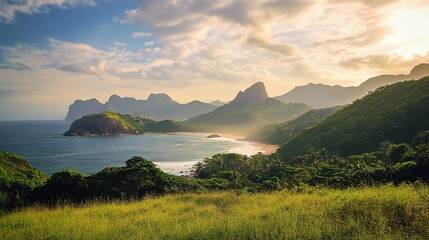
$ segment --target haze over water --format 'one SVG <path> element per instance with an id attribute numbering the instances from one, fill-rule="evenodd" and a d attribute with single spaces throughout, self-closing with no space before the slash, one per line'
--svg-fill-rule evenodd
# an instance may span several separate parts
<path id="1" fill-rule="evenodd" d="M 249 142 L 236 140 L 222 137 L 222 138 L 209 139 L 206 135 L 190 134 L 156 134 L 112 136 L 66 137 L 62 135 L 69 127 L 70 123 L 65 121 L 12 121 L 10 122 L 0 122 L 0 149 L 18 154 L 27 158 L 33 166 L 50 175 L 54 172 L 66 168 L 85 173 L 94 173 L 107 167 L 124 165 L 124 162 L 133 156 L 141 156 L 156 163 L 164 171 L 175 174 L 187 174 L 192 165 L 205 158 L 221 152 L 233 152 L 250 155 L 262 150 Z"/>

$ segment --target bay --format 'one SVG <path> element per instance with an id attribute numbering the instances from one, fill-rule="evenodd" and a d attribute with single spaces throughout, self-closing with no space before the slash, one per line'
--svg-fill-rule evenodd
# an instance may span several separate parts
<path id="1" fill-rule="evenodd" d="M 209 138 L 203 134 L 156 134 L 134 135 L 75 137 L 66 137 L 62 135 L 69 128 L 70 122 L 57 120 L 59 121 L 10 121 L 0 122 L 0 149 L 20 155 L 28 159 L 32 165 L 49 175 L 55 172 L 66 168 L 89 174 L 97 172 L 106 167 L 117 166 L 123 166 L 125 161 L 133 156 L 140 156 L 152 161 L 165 171 L 170 173 L 187 175 L 192 166 L 197 162 L 218 153 L 234 152 L 242 154 L 251 155 L 262 150 L 248 141 L 239 141 L 229 138 Z"/>

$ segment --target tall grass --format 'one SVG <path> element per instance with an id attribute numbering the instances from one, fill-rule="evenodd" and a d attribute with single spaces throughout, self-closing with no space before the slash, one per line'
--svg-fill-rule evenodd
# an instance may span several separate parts
<path id="1" fill-rule="evenodd" d="M 312 189 L 301 191 L 286 191 L 271 193 L 259 193 L 255 194 L 231 192 L 173 195 L 126 203 L 97 203 L 86 206 L 74 207 L 69 205 L 51 209 L 36 207 L 20 210 L 0 217 L 0 238 L 5 239 L 429 239 L 429 187 L 423 186 L 404 185 L 399 187 L 387 186 L 344 190 Z"/>

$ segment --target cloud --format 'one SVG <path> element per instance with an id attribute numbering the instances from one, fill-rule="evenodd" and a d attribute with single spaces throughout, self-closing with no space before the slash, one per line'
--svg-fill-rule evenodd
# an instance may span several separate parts
<path id="1" fill-rule="evenodd" d="M 134 32 L 130 35 L 134 38 L 140 38 L 152 36 L 152 34 L 147 32 Z"/>
<path id="2" fill-rule="evenodd" d="M 208 38 L 218 37 L 224 39 L 239 41 L 276 53 L 279 53 L 285 56 L 290 56 L 297 52 L 298 46 L 288 42 L 279 42 L 272 38 L 269 31 L 263 31 L 280 18 L 289 19 L 301 15 L 311 8 L 318 1 L 314 0 L 306 0 L 304 1 L 292 0 L 283 1 L 279 0 L 257 0 L 253 1 L 239 0 L 206 0 L 196 1 L 186 0 L 180 1 L 158 0 L 141 1 L 139 8 L 129 10 L 125 12 L 122 22 L 127 23 L 142 24 L 166 44 L 177 45 L 181 42 L 186 42 L 194 45 L 204 41 Z"/>
<path id="3" fill-rule="evenodd" d="M 18 62 L 14 64 L 0 64 L 0 70 L 3 69 L 13 69 L 11 70 L 25 71 L 23 70 L 29 71 L 32 69 L 27 66 L 21 63 Z"/>
<path id="4" fill-rule="evenodd" d="M 380 54 L 376 55 L 369 55 L 367 56 L 348 59 L 340 62 L 339 65 L 345 68 L 356 71 L 366 68 L 374 69 L 378 71 L 389 72 L 407 72 L 413 67 L 420 63 L 429 62 L 429 52 L 427 52 L 426 55 L 414 55 L 411 59 L 406 59 L 399 55 Z"/>
<path id="5" fill-rule="evenodd" d="M 372 8 L 383 8 L 394 4 L 400 2 L 400 0 L 330 0 L 330 2 L 335 3 L 341 3 L 345 4 L 350 3 L 359 3 L 367 7 Z"/>
<path id="6" fill-rule="evenodd" d="M 126 47 L 127 45 L 127 43 L 115 41 L 113 44 L 114 46 L 121 47 Z"/>
<path id="7" fill-rule="evenodd" d="M 17 13 L 33 14 L 37 13 L 48 12 L 51 8 L 56 7 L 61 8 L 65 8 L 73 6 L 80 5 L 92 6 L 96 5 L 96 0 L 36 0 L 14 0 L 10 1 L 6 0 L 7 1 L 0 1 L 0 22 L 3 21 L 9 23 L 14 21 Z"/>
<path id="8" fill-rule="evenodd" d="M 264 38 L 264 36 L 250 36 L 247 40 L 248 43 L 270 51 L 278 53 L 285 56 L 291 56 L 295 54 L 295 53 L 299 51 L 299 47 L 293 44 L 288 43 L 284 44 L 279 44 L 275 43 L 270 39 Z"/>
<path id="9" fill-rule="evenodd" d="M 106 67 L 106 61 L 102 59 L 95 59 L 87 63 L 71 63 L 58 67 L 58 69 L 65 71 L 76 72 L 92 74 L 96 75 L 104 72 Z"/>
<path id="10" fill-rule="evenodd" d="M 150 46 L 154 45 L 154 41 L 147 41 L 149 42 L 145 42 L 144 45 L 145 46 Z"/>

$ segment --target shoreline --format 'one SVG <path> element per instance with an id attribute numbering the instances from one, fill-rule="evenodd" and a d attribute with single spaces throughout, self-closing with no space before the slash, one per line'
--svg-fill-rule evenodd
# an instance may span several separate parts
<path id="1" fill-rule="evenodd" d="M 263 154 L 268 155 L 276 152 L 279 147 L 278 145 L 264 143 L 256 141 L 252 141 L 244 140 L 246 136 L 235 134 L 230 133 L 212 132 L 169 132 L 167 133 L 161 133 L 164 134 L 191 134 L 207 136 L 215 134 L 219 135 L 222 137 L 233 139 L 239 141 L 243 141 L 248 142 L 257 148 L 260 149 Z"/>

